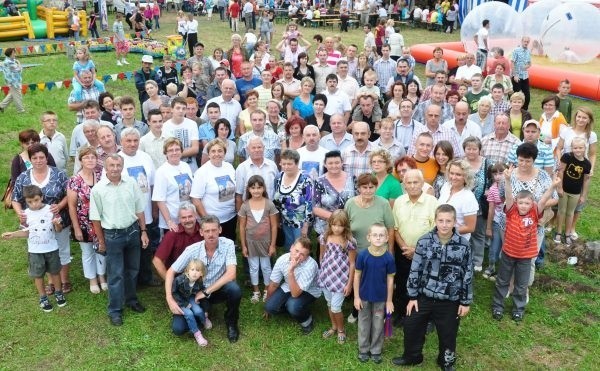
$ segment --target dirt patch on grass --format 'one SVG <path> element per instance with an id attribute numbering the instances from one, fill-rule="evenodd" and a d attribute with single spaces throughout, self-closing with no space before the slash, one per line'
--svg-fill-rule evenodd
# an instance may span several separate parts
<path id="1" fill-rule="evenodd" d="M 552 351 L 551 349 L 543 345 L 535 345 L 524 355 L 523 359 L 527 359 L 537 366 L 543 366 L 548 369 L 558 369 L 565 366 L 565 361 L 564 354 Z"/>
<path id="2" fill-rule="evenodd" d="M 576 256 L 578 258 L 578 262 L 574 268 L 582 274 L 591 277 L 597 276 L 600 269 L 600 263 L 592 259 L 585 246 L 585 241 L 581 240 L 575 241 L 571 246 L 567 246 L 564 244 L 556 244 L 552 239 L 548 238 L 546 240 L 546 256 L 552 261 L 558 263 L 563 266 L 567 266 L 567 259 L 572 256 Z"/>
<path id="3" fill-rule="evenodd" d="M 542 291 L 550 293 L 566 293 L 570 294 L 585 293 L 595 293 L 600 292 L 600 290 L 594 287 L 580 283 L 576 282 L 575 283 L 567 282 L 562 281 L 554 277 L 547 275 L 536 275 L 535 285 Z"/>

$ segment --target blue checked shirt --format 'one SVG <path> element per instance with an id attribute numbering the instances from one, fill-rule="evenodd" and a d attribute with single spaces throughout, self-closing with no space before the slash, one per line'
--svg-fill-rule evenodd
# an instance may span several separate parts
<path id="1" fill-rule="evenodd" d="M 6 84 L 14 88 L 21 88 L 22 84 L 22 67 L 20 63 L 16 59 L 6 58 L 2 67 L 5 77 Z"/>
<path id="2" fill-rule="evenodd" d="M 531 64 L 531 54 L 529 50 L 520 46 L 513 51 L 512 60 L 514 65 L 513 76 L 519 77 L 519 79 L 528 79 L 529 77 L 528 71 L 525 67 L 529 64 Z"/>
<path id="3" fill-rule="evenodd" d="M 377 74 L 378 80 L 378 85 L 383 92 L 387 91 L 386 90 L 387 84 L 390 78 L 394 76 L 396 72 L 396 62 L 389 57 L 388 60 L 384 60 L 381 58 L 375 62 L 373 68 Z"/>
<path id="4" fill-rule="evenodd" d="M 244 134 L 239 138 L 238 145 L 238 152 L 239 156 L 245 159 L 249 156 L 246 152 L 246 148 L 249 140 L 255 137 L 259 137 L 262 139 L 264 146 L 264 157 L 270 160 L 275 161 L 276 157 L 280 153 L 281 147 L 279 136 L 271 130 L 265 128 L 264 132 L 262 136 L 257 135 L 252 131 L 248 132 Z"/>

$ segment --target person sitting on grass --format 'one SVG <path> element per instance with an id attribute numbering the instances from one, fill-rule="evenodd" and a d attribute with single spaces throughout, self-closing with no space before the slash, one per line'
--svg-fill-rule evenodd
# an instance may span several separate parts
<path id="1" fill-rule="evenodd" d="M 418 240 L 412 262 L 407 285 L 409 301 L 404 322 L 404 354 L 392 360 L 393 364 L 400 366 L 409 366 L 421 364 L 423 360 L 422 352 L 429 320 L 433 320 L 438 333 L 439 343 L 439 351 L 437 361 L 442 370 L 454 370 L 456 341 L 460 319 L 468 314 L 473 298 L 473 263 L 469 241 L 460 235 L 455 228 L 456 220 L 456 210 L 452 205 L 444 204 L 437 207 L 435 214 L 435 228 L 423 236 Z"/>
<path id="2" fill-rule="evenodd" d="M 394 310 L 394 306 L 392 301 L 394 278 L 396 270 L 394 258 L 388 250 L 387 246 L 388 238 L 388 229 L 384 224 L 374 223 L 369 229 L 367 236 L 370 246 L 359 253 L 357 258 L 354 279 L 354 306 L 358 313 L 358 343 L 359 351 L 358 358 L 360 362 L 364 363 L 371 359 L 377 364 L 382 362 L 382 350 L 384 338 L 384 326 L 385 314 L 391 315 Z"/>
<path id="3" fill-rule="evenodd" d="M 210 321 L 206 316 L 201 304 L 205 304 L 206 298 L 196 302 L 196 294 L 204 290 L 203 278 L 206 274 L 206 268 L 203 262 L 197 259 L 192 259 L 188 264 L 183 274 L 177 276 L 174 280 L 172 288 L 172 294 L 174 299 L 180 308 L 190 331 L 196 340 L 199 346 L 204 347 L 208 345 L 207 341 L 203 336 L 198 326 L 199 321 L 205 329 L 209 329 L 213 327 Z"/>
<path id="4" fill-rule="evenodd" d="M 547 202 L 551 199 L 554 189 L 561 184 L 561 179 L 555 176 L 552 184 L 543 194 L 536 205 L 533 194 L 527 190 L 523 190 L 513 195 L 511 176 L 514 168 L 512 164 L 504 173 L 505 179 L 505 204 L 506 222 L 505 237 L 499 262 L 499 266 L 492 306 L 492 317 L 498 321 L 503 318 L 504 306 L 504 300 L 508 292 L 512 276 L 514 280 L 514 288 L 512 294 L 513 303 L 512 318 L 516 323 L 522 321 L 528 298 L 527 289 L 530 278 L 531 268 L 531 260 L 538 256 L 537 230 L 538 226 L 538 220 L 542 215 Z"/>
<path id="5" fill-rule="evenodd" d="M 42 191 L 37 185 L 23 186 L 23 194 L 27 207 L 23 212 L 26 216 L 28 228 L 17 231 L 3 233 L 2 238 L 7 239 L 22 237 L 28 238 L 29 274 L 33 279 L 39 295 L 39 306 L 45 312 L 51 312 L 53 308 L 44 289 L 44 275 L 49 272 L 52 281 L 57 289 L 54 293 L 58 307 L 64 307 L 67 303 L 61 288 L 62 284 L 59 272 L 62 268 L 59 256 L 58 245 L 54 232 L 60 232 L 62 228 L 60 217 L 55 217 L 54 213 L 50 211 L 51 206 L 44 203 Z"/>

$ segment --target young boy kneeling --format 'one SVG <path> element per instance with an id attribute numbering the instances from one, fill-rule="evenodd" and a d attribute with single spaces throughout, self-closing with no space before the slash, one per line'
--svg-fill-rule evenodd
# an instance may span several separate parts
<path id="1" fill-rule="evenodd" d="M 402 366 L 419 365 L 423 360 L 422 351 L 428 322 L 433 321 L 438 333 L 439 342 L 438 365 L 444 370 L 454 370 L 456 341 L 460 318 L 466 316 L 473 298 L 473 264 L 470 245 L 468 241 L 457 233 L 455 229 L 456 212 L 453 206 L 444 204 L 435 209 L 435 228 L 418 240 L 407 283 L 408 296 L 410 300 L 407 306 L 404 324 L 404 354 L 400 357 L 394 358 L 392 363 Z"/>
<path id="2" fill-rule="evenodd" d="M 562 181 L 556 176 L 552 185 L 545 191 L 536 206 L 533 194 L 526 190 L 521 191 L 514 197 L 510 180 L 513 170 L 512 166 L 504 171 L 505 179 L 505 200 L 506 228 L 504 242 L 500 256 L 498 272 L 492 306 L 492 315 L 494 319 L 501 320 L 504 312 L 504 300 L 508 292 L 511 279 L 514 274 L 514 289 L 512 293 L 513 302 L 512 319 L 517 322 L 522 321 L 527 300 L 527 291 L 531 270 L 531 260 L 538 256 L 537 232 L 539 217 L 543 214 L 546 203 L 552 196 L 553 191 Z"/>

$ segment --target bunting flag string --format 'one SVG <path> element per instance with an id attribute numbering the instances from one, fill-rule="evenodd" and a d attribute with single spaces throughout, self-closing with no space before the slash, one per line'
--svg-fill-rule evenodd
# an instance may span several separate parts
<path id="1" fill-rule="evenodd" d="M 64 88 L 69 89 L 72 83 L 72 79 L 65 79 L 65 80 L 31 83 L 23 83 L 22 88 L 22 93 L 33 92 L 37 91 L 42 92 L 56 91 Z M 123 72 L 98 76 L 98 80 L 102 81 L 105 84 L 110 81 L 125 80 L 130 81 L 134 79 L 135 71 L 123 71 Z M 2 86 L 1 89 L 5 96 L 9 93 L 9 86 Z"/>

